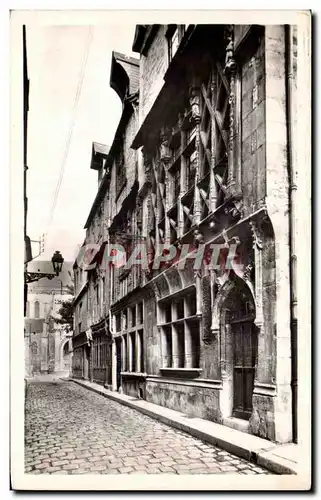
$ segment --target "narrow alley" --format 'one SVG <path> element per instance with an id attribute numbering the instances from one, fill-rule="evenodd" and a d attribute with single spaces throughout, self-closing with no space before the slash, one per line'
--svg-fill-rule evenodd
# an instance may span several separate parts
<path id="1" fill-rule="evenodd" d="M 172 474 L 219 474 L 223 473 L 254 474 L 269 474 L 270 472 L 258 466 L 161 423 L 134 410 L 96 394 L 69 381 L 58 380 L 49 382 L 32 382 L 28 383 L 25 414 L 25 472 L 32 474 L 155 474 L 163 473 Z"/>

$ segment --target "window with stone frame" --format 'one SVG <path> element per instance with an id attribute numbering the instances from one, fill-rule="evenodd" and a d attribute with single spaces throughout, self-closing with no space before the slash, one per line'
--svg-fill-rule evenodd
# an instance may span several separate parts
<path id="1" fill-rule="evenodd" d="M 145 365 L 144 360 L 144 347 L 143 302 L 139 302 L 138 304 L 130 305 L 116 315 L 123 318 L 123 324 L 121 330 L 122 345 L 121 358 L 122 358 L 121 365 L 122 372 L 134 372 L 143 373 Z"/>
<path id="2" fill-rule="evenodd" d="M 196 289 L 193 287 L 179 297 L 167 297 L 166 300 L 160 300 L 158 304 L 160 322 L 159 326 L 161 330 L 162 360 L 162 368 L 168 368 L 188 369 L 200 367 L 200 330 L 199 319 L 196 315 Z"/>

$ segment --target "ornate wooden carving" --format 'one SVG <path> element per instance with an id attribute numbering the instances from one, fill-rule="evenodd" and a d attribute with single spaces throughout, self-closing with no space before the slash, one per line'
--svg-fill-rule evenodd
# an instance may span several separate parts
<path id="1" fill-rule="evenodd" d="M 169 129 L 163 129 L 161 130 L 160 139 L 161 139 L 160 146 L 160 160 L 166 164 L 170 162 L 172 157 L 171 152 L 169 145 L 169 141 L 170 137 L 171 134 Z"/>
<path id="2" fill-rule="evenodd" d="M 199 87 L 194 84 L 190 86 L 190 91 L 189 93 L 190 97 L 189 102 L 190 100 L 191 112 L 191 117 L 193 121 L 197 124 L 199 123 L 201 119 L 200 110 L 200 91 Z"/>
<path id="3" fill-rule="evenodd" d="M 234 57 L 234 28 L 231 24 L 226 30 L 226 38 L 227 42 L 224 72 L 229 79 L 229 128 L 228 151 L 228 177 L 227 186 L 228 194 L 231 195 L 235 192 L 235 153 L 234 155 L 236 131 L 235 128 L 236 101 L 235 97 L 236 93 L 236 63 Z"/>

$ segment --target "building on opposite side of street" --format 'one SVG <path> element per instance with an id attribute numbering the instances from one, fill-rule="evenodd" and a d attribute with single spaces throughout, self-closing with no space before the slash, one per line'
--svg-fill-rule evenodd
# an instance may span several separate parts
<path id="1" fill-rule="evenodd" d="M 102 181 L 86 225 L 87 232 L 83 249 L 92 244 L 99 245 L 87 272 L 80 268 L 80 257 L 75 264 L 76 275 L 86 274 L 75 298 L 75 324 L 82 323 L 74 337 L 74 375 L 101 382 L 110 388 L 194 416 L 214 421 L 277 442 L 297 441 L 296 282 L 295 196 L 297 161 L 293 143 L 296 131 L 296 28 L 290 26 L 218 25 L 137 25 L 133 47 L 140 57 L 139 62 L 113 52 L 111 83 L 123 102 L 123 111 L 113 144 L 97 168 Z M 148 255 L 149 266 L 112 266 L 104 258 L 114 243 L 120 243 L 129 255 L 138 244 L 144 244 Z M 204 264 L 213 245 L 220 246 L 225 262 L 216 269 Z M 175 263 L 163 254 L 164 245 L 170 246 L 179 257 Z M 181 249 L 188 247 L 204 262 L 199 269 L 189 254 Z M 77 341 L 81 333 L 86 347 L 76 360 Z M 226 255 L 236 247 L 236 254 L 231 266 L 226 265 Z"/>
<path id="2" fill-rule="evenodd" d="M 111 148 L 101 144 L 93 143 L 92 150 L 91 168 L 98 171 L 98 190 L 85 225 L 86 237 L 74 265 L 76 285 L 76 293 L 74 302 L 75 326 L 73 365 L 73 374 L 101 383 L 110 388 L 116 388 L 117 384 L 112 375 L 112 360 L 115 356 L 116 343 L 112 342 L 113 318 L 110 309 L 113 302 L 119 298 L 120 290 L 113 284 L 122 281 L 122 276 L 105 262 L 104 254 L 113 242 L 129 241 L 127 220 L 128 210 L 135 202 L 135 194 L 137 190 L 136 167 L 136 151 L 130 148 L 136 132 L 138 123 L 137 105 L 139 76 L 139 60 L 113 51 L 111 65 L 110 84 L 121 99 L 123 107 L 121 116 Z M 99 252 L 90 253 L 90 245 L 93 249 L 100 247 Z M 84 271 L 84 261 L 88 270 Z"/>
<path id="3" fill-rule="evenodd" d="M 54 318 L 60 318 L 59 312 L 63 301 L 71 301 L 73 297 L 73 284 L 72 263 L 64 261 L 64 268 L 59 277 L 55 277 L 52 279 L 42 278 L 35 282 L 29 284 L 24 323 L 25 337 L 25 376 L 30 377 L 47 373 L 62 372 L 69 373 L 71 368 L 72 348 L 72 330 L 66 325 L 57 323 Z M 52 269 L 52 261 L 38 261 L 28 263 L 28 272 L 50 273 Z"/>

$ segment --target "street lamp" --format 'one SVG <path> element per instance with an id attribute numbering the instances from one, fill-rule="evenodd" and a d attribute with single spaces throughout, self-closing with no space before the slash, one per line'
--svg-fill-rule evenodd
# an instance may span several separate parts
<path id="1" fill-rule="evenodd" d="M 60 273 L 62 269 L 62 264 L 63 266 L 64 259 L 59 251 L 55 251 L 51 260 L 52 262 L 53 268 L 55 272 L 55 273 L 57 277 Z"/>
<path id="2" fill-rule="evenodd" d="M 37 281 L 42 278 L 47 278 L 51 280 L 52 279 L 57 276 L 58 276 L 62 269 L 62 267 L 64 260 L 60 252 L 59 251 L 55 251 L 53 255 L 51 260 L 52 262 L 54 273 L 49 273 L 33 272 L 25 271 L 25 284 L 30 283 L 36 281 Z"/>

